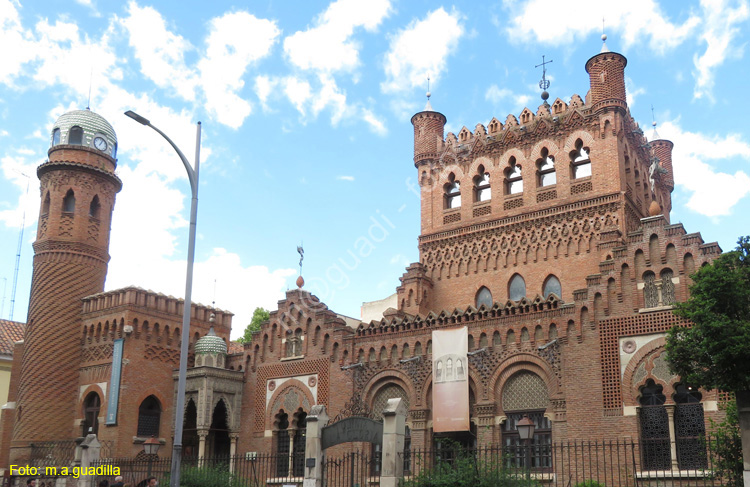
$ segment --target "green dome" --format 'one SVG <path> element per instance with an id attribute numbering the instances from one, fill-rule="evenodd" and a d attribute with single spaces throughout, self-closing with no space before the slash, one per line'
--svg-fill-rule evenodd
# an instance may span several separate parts
<path id="1" fill-rule="evenodd" d="M 68 112 L 59 117 L 53 126 L 51 137 L 51 146 L 67 144 L 81 145 L 102 151 L 111 156 L 116 158 L 117 142 L 117 136 L 111 124 L 101 116 L 87 109 L 88 110 L 76 110 Z M 83 131 L 79 141 L 75 139 L 75 135 L 71 138 L 71 131 L 72 127 L 80 127 Z"/>
<path id="2" fill-rule="evenodd" d="M 208 334 L 200 338 L 195 345 L 195 354 L 227 354 L 227 346 L 223 339 L 215 335 L 213 328 L 211 328 L 208 333 Z"/>

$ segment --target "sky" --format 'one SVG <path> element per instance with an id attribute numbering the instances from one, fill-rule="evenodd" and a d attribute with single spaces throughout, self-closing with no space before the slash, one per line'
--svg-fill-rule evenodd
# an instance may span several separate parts
<path id="1" fill-rule="evenodd" d="M 654 119 L 660 136 L 674 142 L 673 221 L 730 251 L 740 235 L 750 234 L 750 128 L 742 105 L 749 76 L 750 6 L 747 0 L 657 1 L 545 0 L 447 3 L 418 0 L 377 0 L 209 2 L 83 0 L 27 2 L 0 0 L 0 219 L 0 319 L 25 321 L 40 200 L 35 168 L 46 160 L 53 122 L 66 111 L 88 106 L 111 122 L 119 139 L 117 173 L 125 185 L 117 197 L 113 218 L 107 291 L 130 285 L 183 297 L 191 194 L 185 170 L 173 150 L 158 134 L 122 115 L 134 109 L 170 136 L 192 162 L 197 122 L 202 122 L 198 221 L 193 299 L 235 312 L 232 337 L 240 336 L 257 305 L 273 310 L 300 273 L 297 245 L 304 246 L 303 274 L 307 288 L 338 313 L 359 318 L 361 302 L 382 299 L 394 292 L 407 265 L 418 260 L 419 200 L 414 188 L 412 115 L 425 107 L 428 76 L 432 107 L 447 117 L 446 133 L 461 130 L 539 106 L 542 55 L 547 60 L 550 100 L 585 96 L 589 85 L 584 62 L 599 52 L 604 29 L 609 49 L 627 56 L 626 80 L 630 112 L 650 138 Z M 19 243 L 20 257 L 13 304 L 13 284 Z"/>

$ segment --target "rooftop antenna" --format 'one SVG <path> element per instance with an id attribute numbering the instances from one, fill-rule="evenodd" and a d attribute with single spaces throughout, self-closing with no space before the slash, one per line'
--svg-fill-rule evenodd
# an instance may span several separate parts
<path id="1" fill-rule="evenodd" d="M 217 279 L 215 277 L 214 281 L 213 296 L 212 303 L 212 307 L 215 307 L 216 288 L 217 283 Z"/>
<path id="2" fill-rule="evenodd" d="M 13 321 L 15 301 L 20 263 L 21 254 L 25 224 L 26 208 L 24 204 L 22 216 L 22 222 L 19 234 L 15 264 L 11 298 L 10 305 L 10 310 L 9 317 L 10 321 Z M 15 170 L 27 179 L 26 196 L 25 194 L 24 203 L 28 198 L 28 193 L 29 189 L 30 177 L 21 171 Z"/>
<path id="3" fill-rule="evenodd" d="M 3 277 L 4 284 L 2 301 L 0 304 L 0 319 L 2 319 L 4 309 L 4 305 L 6 297 L 7 281 L 7 277 Z"/>
<path id="4" fill-rule="evenodd" d="M 546 79 L 546 64 L 552 63 L 554 60 L 545 61 L 545 55 L 542 55 L 543 61 L 541 64 L 535 66 L 535 68 L 542 67 L 543 71 L 542 79 L 539 83 L 539 87 L 543 90 L 541 97 L 543 100 L 545 106 L 549 106 L 546 100 L 549 98 L 549 94 L 546 90 L 550 87 L 550 81 Z"/>

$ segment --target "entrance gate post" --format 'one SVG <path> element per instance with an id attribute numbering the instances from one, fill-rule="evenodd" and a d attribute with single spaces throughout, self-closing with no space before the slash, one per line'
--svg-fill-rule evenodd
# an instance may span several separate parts
<path id="1" fill-rule="evenodd" d="M 303 487 L 322 487 L 322 479 L 324 454 L 321 443 L 322 430 L 328 423 L 329 419 L 324 405 L 314 405 L 307 416 L 306 421 L 305 469 Z"/>
<path id="2" fill-rule="evenodd" d="M 393 398 L 388 400 L 387 404 L 383 412 L 384 418 L 383 432 L 382 463 L 380 483 L 380 487 L 397 487 L 400 479 L 403 475 L 403 467 L 404 461 L 403 457 L 404 449 L 406 410 L 406 405 L 402 398 Z"/>

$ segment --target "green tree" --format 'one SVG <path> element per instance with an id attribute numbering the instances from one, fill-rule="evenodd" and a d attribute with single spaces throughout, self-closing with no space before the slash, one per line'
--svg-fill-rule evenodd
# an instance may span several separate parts
<path id="1" fill-rule="evenodd" d="M 692 327 L 674 327 L 669 331 L 666 344 L 667 358 L 673 371 L 689 384 L 709 390 L 716 388 L 721 390 L 734 392 L 738 402 L 727 405 L 725 421 L 718 423 L 712 422 L 712 451 L 716 456 L 713 467 L 718 477 L 722 478 L 724 485 L 738 487 L 742 485 L 743 460 L 741 436 L 742 432 L 738 426 L 738 404 L 747 402 L 750 397 L 750 333 L 750 236 L 739 238 L 737 248 L 720 256 L 708 265 L 704 266 L 692 275 L 693 283 L 690 288 L 690 297 L 686 302 L 677 304 L 675 314 L 692 322 Z"/>
<path id="2" fill-rule="evenodd" d="M 669 331 L 666 345 L 667 357 L 672 369 L 688 383 L 709 390 L 716 388 L 734 392 L 750 390 L 750 331 L 750 236 L 740 238 L 736 250 L 721 255 L 710 264 L 702 267 L 692 276 L 693 284 L 690 288 L 690 297 L 686 302 L 677 304 L 675 314 L 692 322 L 692 327 L 675 327 Z"/>
<path id="3" fill-rule="evenodd" d="M 251 343 L 252 339 L 252 332 L 259 331 L 262 323 L 268 321 L 270 317 L 270 312 L 264 308 L 260 307 L 256 307 L 254 311 L 251 320 L 250 324 L 248 324 L 242 337 L 240 337 L 237 341 L 241 343 Z"/>

